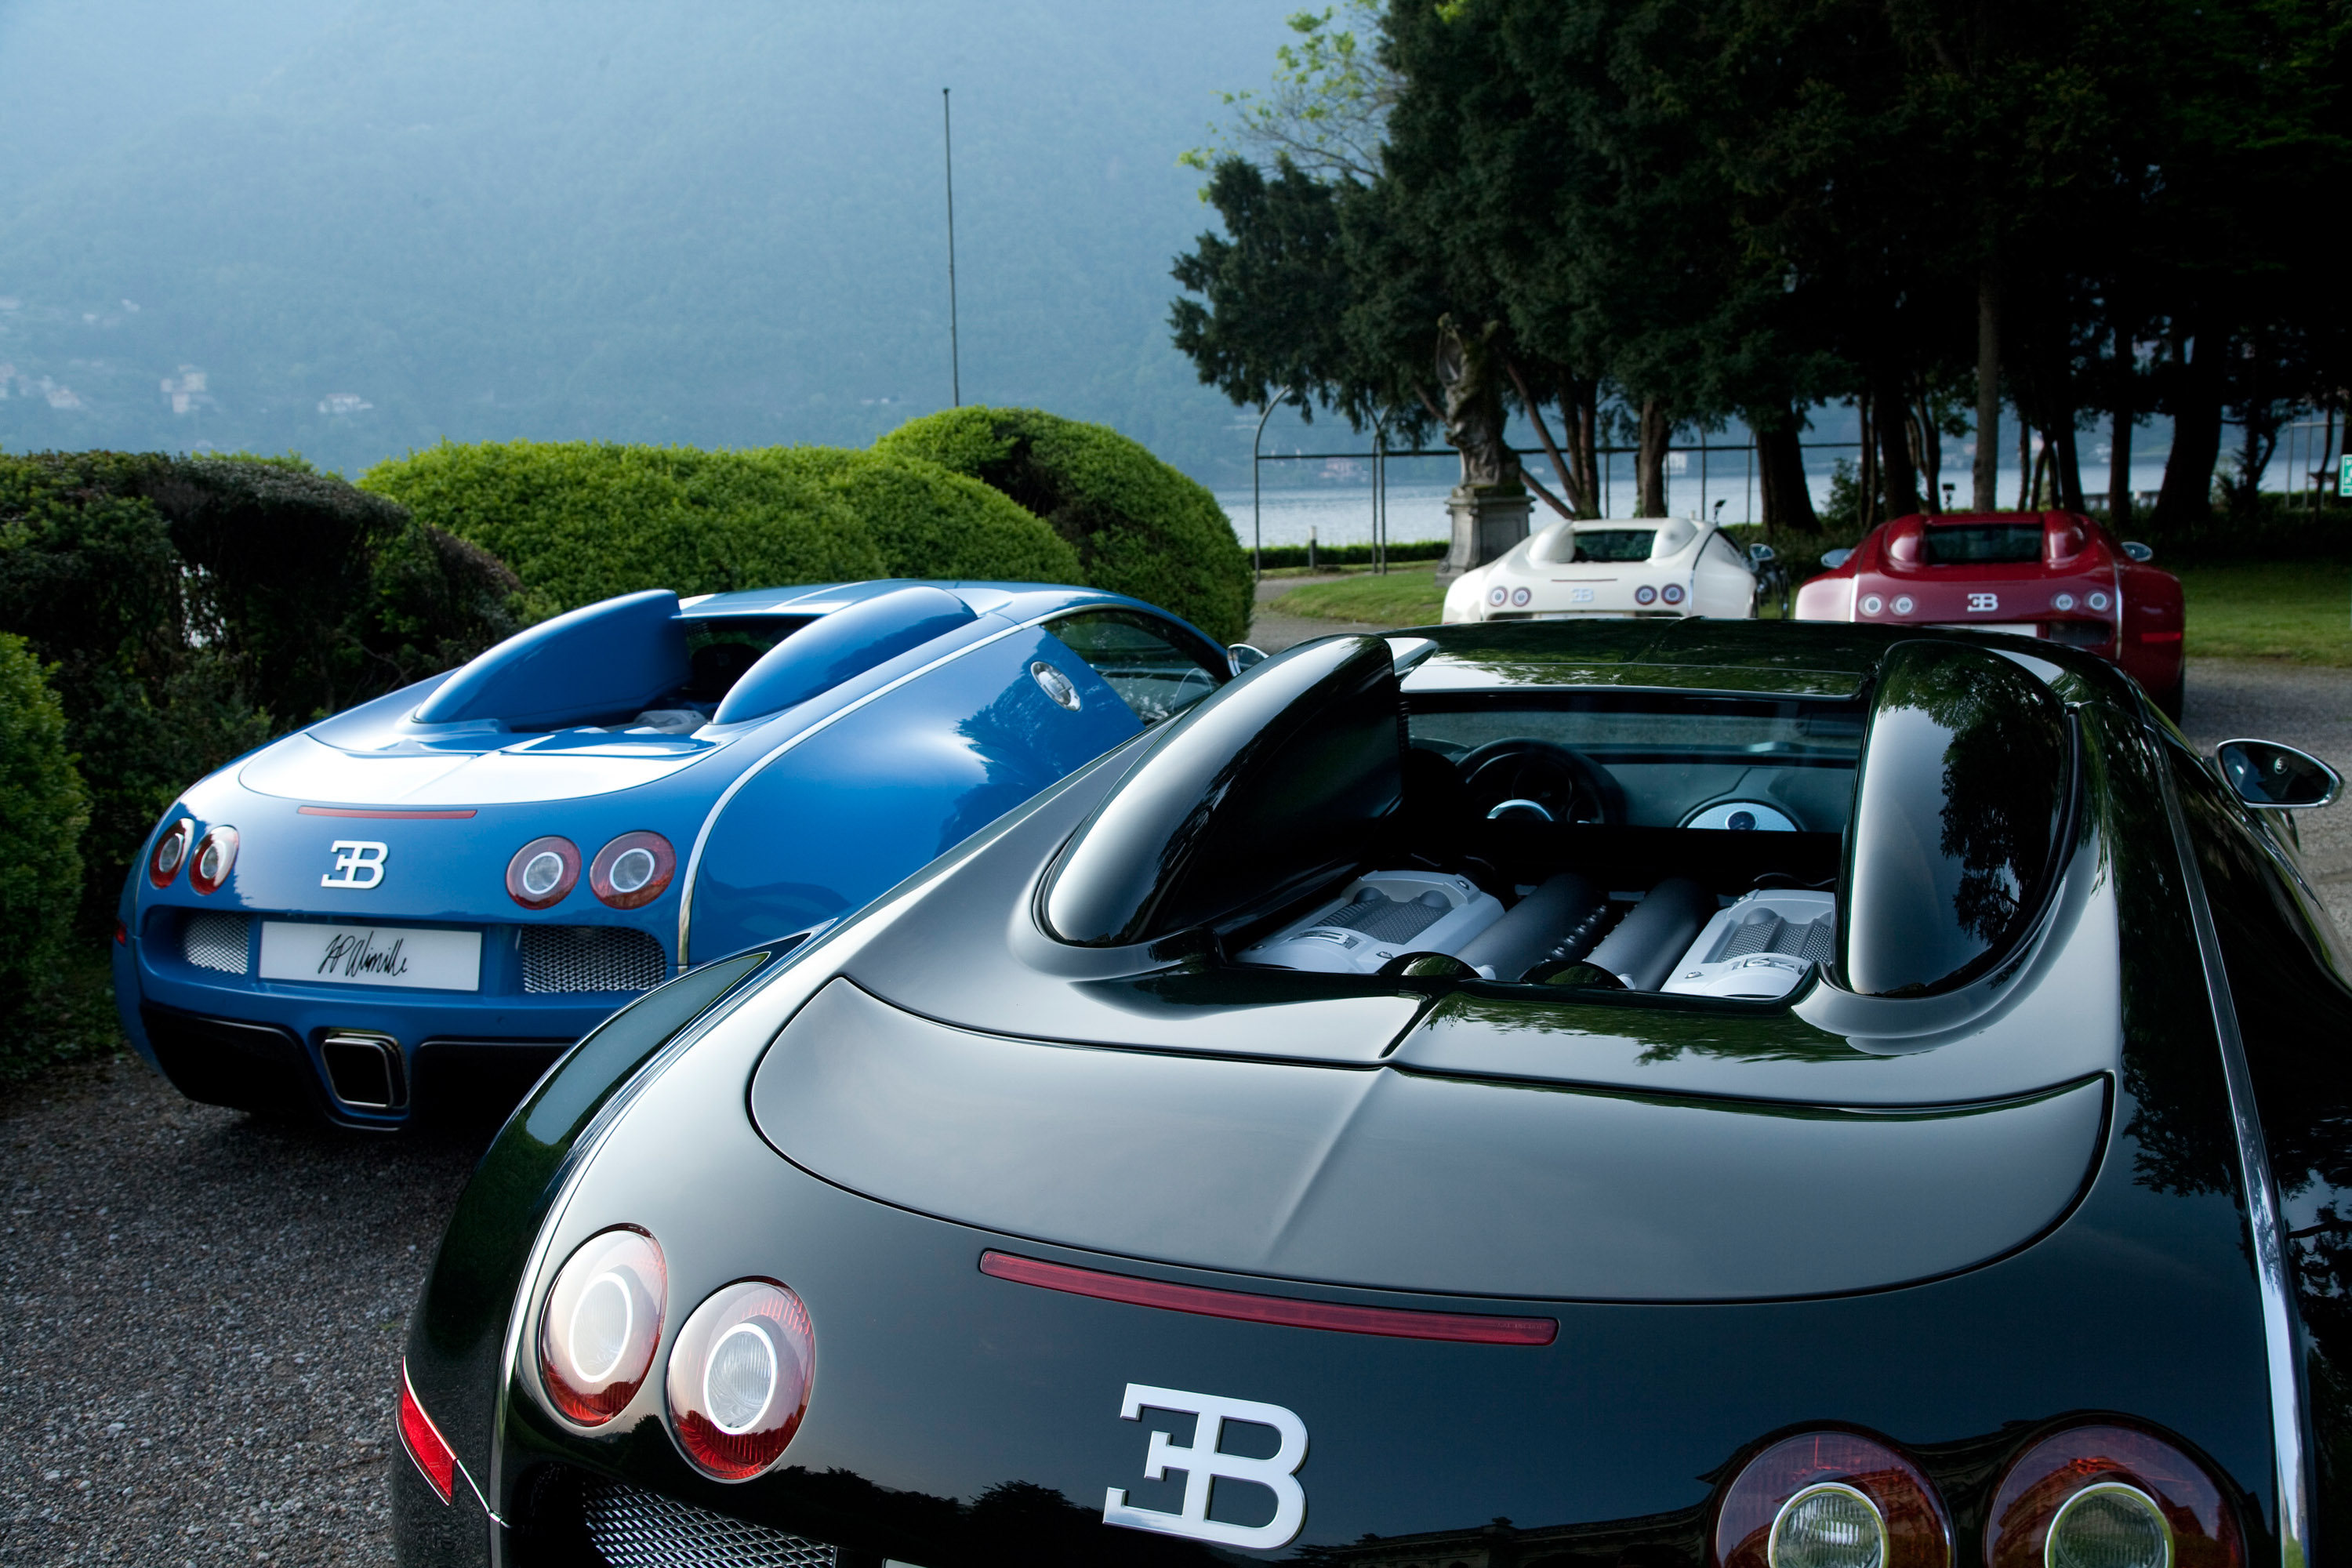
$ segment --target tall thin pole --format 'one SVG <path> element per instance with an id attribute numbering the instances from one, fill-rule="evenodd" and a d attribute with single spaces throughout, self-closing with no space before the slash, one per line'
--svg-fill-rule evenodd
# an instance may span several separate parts
<path id="1" fill-rule="evenodd" d="M 950 89 L 942 88 L 943 128 L 946 167 L 946 200 L 949 273 L 950 301 L 951 395 L 954 406 L 961 406 L 960 380 L 960 347 L 957 306 L 956 271 L 952 189 L 952 148 Z"/>

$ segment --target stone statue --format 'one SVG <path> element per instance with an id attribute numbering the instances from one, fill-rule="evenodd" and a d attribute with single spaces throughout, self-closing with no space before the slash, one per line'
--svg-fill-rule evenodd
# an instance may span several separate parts
<path id="1" fill-rule="evenodd" d="M 1502 324 L 1492 321 L 1474 336 L 1464 333 L 1450 315 L 1440 318 L 1435 368 L 1443 390 L 1445 435 L 1461 458 L 1461 479 L 1447 500 L 1453 535 L 1448 553 L 1434 574 L 1441 588 L 1466 571 L 1498 558 L 1529 534 L 1531 500 L 1521 480 L 1518 458 L 1507 441 L 1499 378 L 1502 368 L 1495 342 Z"/>
<path id="2" fill-rule="evenodd" d="M 1444 394 L 1446 437 L 1459 453 L 1462 468 L 1461 487 L 1473 491 L 1518 488 L 1518 462 L 1507 443 L 1494 342 L 1502 323 L 1490 321 L 1475 337 L 1464 334 L 1450 314 L 1440 317 L 1435 368 Z"/>

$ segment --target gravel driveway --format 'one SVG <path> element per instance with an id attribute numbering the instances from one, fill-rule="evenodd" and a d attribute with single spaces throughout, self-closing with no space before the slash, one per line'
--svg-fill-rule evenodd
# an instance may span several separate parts
<path id="1" fill-rule="evenodd" d="M 387 1466 L 396 1462 L 393 1398 L 403 1323 L 446 1215 L 479 1150 L 481 1135 L 386 1139 L 267 1122 L 184 1101 L 134 1060 L 63 1070 L 0 1101 L 8 1202 L 0 1235 L 0 1563 L 28 1564 L 388 1563 Z M 2202 745 L 2250 732 L 2300 744 L 2352 772 L 2352 672 L 2200 662 L 2189 676 L 2186 729 Z M 2338 924 L 2352 930 L 2352 805 L 2303 815 L 2305 850 Z M 1346 627 L 1303 621 L 1266 645 Z"/>

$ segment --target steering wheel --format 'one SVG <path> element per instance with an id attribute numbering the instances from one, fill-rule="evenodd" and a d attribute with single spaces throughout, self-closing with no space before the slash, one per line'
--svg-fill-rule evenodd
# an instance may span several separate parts
<path id="1" fill-rule="evenodd" d="M 1478 746 L 1458 760 L 1473 815 L 1485 817 L 1518 816 L 1557 822 L 1622 823 L 1624 816 L 1622 791 L 1614 779 L 1588 757 L 1570 748 L 1534 737 L 1508 737 Z"/>

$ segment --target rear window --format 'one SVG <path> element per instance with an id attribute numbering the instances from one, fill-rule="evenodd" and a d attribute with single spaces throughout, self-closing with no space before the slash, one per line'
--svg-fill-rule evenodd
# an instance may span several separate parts
<path id="1" fill-rule="evenodd" d="M 1651 556 L 1656 531 L 1652 529 L 1576 530 L 1574 559 L 1580 562 L 1618 563 L 1646 561 Z"/>
<path id="2" fill-rule="evenodd" d="M 2043 527 L 2038 522 L 1984 524 L 1929 524 L 1924 531 L 1924 557 L 1927 564 L 2032 563 L 2042 559 Z"/>
<path id="3" fill-rule="evenodd" d="M 808 616 L 760 616 L 688 617 L 684 623 L 691 671 L 682 695 L 692 702 L 716 704 L 761 658 L 812 619 Z"/>

